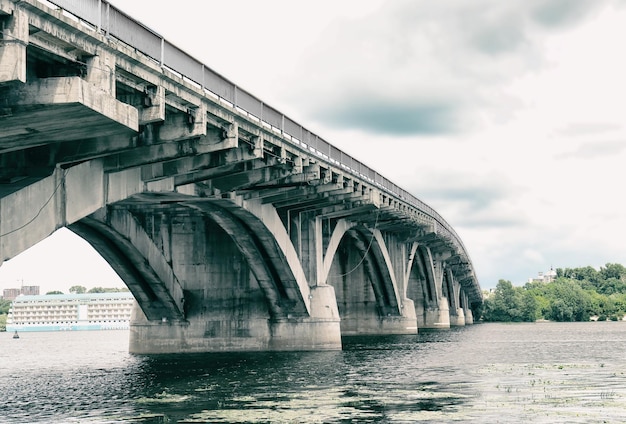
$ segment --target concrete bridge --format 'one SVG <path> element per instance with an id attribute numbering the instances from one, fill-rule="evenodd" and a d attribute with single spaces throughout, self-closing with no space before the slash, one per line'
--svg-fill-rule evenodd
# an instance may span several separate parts
<path id="1" fill-rule="evenodd" d="M 34 0 L 0 0 L 0 259 L 6 261 L 65 226 L 84 238 L 103 256 L 129 287 L 138 302 L 131 324 L 130 351 L 139 353 L 263 350 L 320 350 L 341 348 L 341 335 L 370 334 L 415 334 L 419 328 L 445 328 L 473 323 L 472 308 L 482 303 L 481 290 L 467 252 L 459 237 L 438 213 L 417 198 L 193 58 L 103 0 L 85 0 L 41 2 Z"/>

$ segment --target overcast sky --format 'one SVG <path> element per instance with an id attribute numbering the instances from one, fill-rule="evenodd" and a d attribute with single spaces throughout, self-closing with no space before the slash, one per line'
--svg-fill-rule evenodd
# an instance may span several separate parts
<path id="1" fill-rule="evenodd" d="M 626 50 L 626 0 L 404 0 L 327 0 L 131 1 L 115 0 L 113 4 L 226 77 L 434 207 L 458 232 L 469 252 L 482 288 L 493 288 L 501 278 L 520 285 L 539 272 L 559 268 L 626 263 L 626 189 Z M 15 286 L 17 281 L 53 288 L 75 284 L 121 286 L 121 282 L 84 243 L 73 241 L 66 231 L 57 234 L 0 267 L 0 289 Z"/>

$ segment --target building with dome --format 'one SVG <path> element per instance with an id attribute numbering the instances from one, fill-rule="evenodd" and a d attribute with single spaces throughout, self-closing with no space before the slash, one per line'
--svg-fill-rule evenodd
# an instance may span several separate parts
<path id="1" fill-rule="evenodd" d="M 557 274 L 555 270 L 554 270 L 552 266 L 549 271 L 545 272 L 539 272 L 537 277 L 527 279 L 529 283 L 538 282 L 545 283 L 549 283 L 555 280 L 557 276 Z"/>

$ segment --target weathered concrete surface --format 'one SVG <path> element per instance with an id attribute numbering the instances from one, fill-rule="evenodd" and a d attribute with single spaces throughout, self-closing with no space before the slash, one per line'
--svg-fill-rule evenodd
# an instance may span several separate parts
<path id="1" fill-rule="evenodd" d="M 464 310 L 461 308 L 457 308 L 455 312 L 455 313 L 450 312 L 450 326 L 464 326 L 466 325 L 465 316 Z"/>
<path id="2" fill-rule="evenodd" d="M 15 256 L 35 244 L 44 239 L 57 229 L 68 225 L 103 207 L 106 203 L 104 189 L 104 175 L 101 161 L 96 160 L 77 165 L 67 170 L 56 168 L 53 174 L 6 196 L 0 199 L 0 251 L 4 260 Z"/>
<path id="3" fill-rule="evenodd" d="M 6 4 L 0 13 L 0 23 L 2 23 L 2 38 L 0 44 L 0 84 L 10 82 L 26 82 L 26 47 L 28 43 L 28 24 L 27 15 L 23 10 L 14 8 L 11 4 Z"/>
<path id="4" fill-rule="evenodd" d="M 4 105 L 2 121 L 3 125 L 0 135 L 0 144 L 3 150 L 13 150 L 44 143 L 85 139 L 95 136 L 102 137 L 129 134 L 138 130 L 138 114 L 137 109 L 118 101 L 106 92 L 97 90 L 86 81 L 78 77 L 64 77 L 42 79 L 10 91 L 3 100 Z"/>

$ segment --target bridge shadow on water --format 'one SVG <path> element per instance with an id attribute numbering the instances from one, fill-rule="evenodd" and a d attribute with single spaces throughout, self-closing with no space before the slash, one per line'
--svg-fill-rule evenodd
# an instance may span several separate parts
<path id="1" fill-rule="evenodd" d="M 467 400 L 473 397 L 456 370 L 451 372 L 449 358 L 438 363 L 431 363 L 433 344 L 448 345 L 454 340 L 454 331 L 402 336 L 363 336 L 345 337 L 343 351 L 317 352 L 272 352 L 166 355 L 139 357 L 136 391 L 133 395 L 139 412 L 165 417 L 172 422 L 229 422 L 233 423 L 288 422 L 412 422 L 426 414 L 460 414 Z"/>

